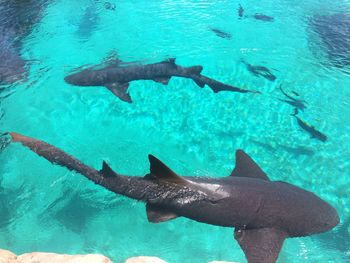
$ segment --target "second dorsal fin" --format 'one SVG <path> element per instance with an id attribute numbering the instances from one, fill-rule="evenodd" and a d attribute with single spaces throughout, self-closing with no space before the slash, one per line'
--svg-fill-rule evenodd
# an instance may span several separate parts
<path id="1" fill-rule="evenodd" d="M 116 174 L 108 164 L 104 161 L 103 160 L 102 169 L 101 168 L 100 173 L 102 176 L 107 178 L 108 177 L 112 177 L 116 176 Z"/>
<path id="2" fill-rule="evenodd" d="M 178 175 L 173 171 L 157 158 L 154 156 L 149 154 L 148 156 L 150 164 L 150 172 L 151 178 L 157 179 L 160 180 L 167 181 L 179 184 L 186 184 L 187 182 L 185 179 Z"/>
<path id="3" fill-rule="evenodd" d="M 255 163 L 253 159 L 249 156 L 242 150 L 237 150 L 236 153 L 236 164 L 234 169 L 231 174 L 231 176 L 245 177 L 256 178 L 265 180 L 269 180 L 269 179 L 262 169 Z"/>

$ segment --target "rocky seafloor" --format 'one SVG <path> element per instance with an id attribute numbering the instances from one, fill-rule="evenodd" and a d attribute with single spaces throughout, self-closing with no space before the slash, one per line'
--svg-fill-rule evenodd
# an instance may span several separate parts
<path id="1" fill-rule="evenodd" d="M 105 256 L 98 254 L 75 255 L 61 254 L 40 252 L 36 252 L 26 253 L 21 255 L 17 255 L 10 251 L 0 249 L 0 263 L 113 263 L 112 260 Z M 159 258 L 147 256 L 139 256 L 137 257 L 133 257 L 125 260 L 123 263 L 169 263 Z M 217 261 L 216 260 L 208 263 L 237 263 L 239 262 Z M 114 262 L 115 263 L 119 262 Z"/>

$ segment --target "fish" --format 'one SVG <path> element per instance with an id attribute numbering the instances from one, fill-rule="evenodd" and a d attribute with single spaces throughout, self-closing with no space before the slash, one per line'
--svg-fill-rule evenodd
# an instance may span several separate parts
<path id="1" fill-rule="evenodd" d="M 21 48 L 25 37 L 29 35 L 36 24 L 41 18 L 43 9 L 45 8 L 49 1 L 45 0 L 28 0 L 26 1 L 14 0 L 12 1 L 0 1 L 0 85 L 9 85 L 19 81 L 26 81 L 29 74 L 29 67 L 26 60 L 21 55 Z"/>
<path id="2" fill-rule="evenodd" d="M 216 28 L 208 28 L 213 32 L 219 37 L 227 39 L 231 39 L 232 37 L 233 36 L 229 33 L 223 31 Z"/>
<path id="3" fill-rule="evenodd" d="M 105 1 L 104 6 L 107 10 L 115 11 L 116 9 L 116 5 L 110 2 L 106 2 Z"/>
<path id="4" fill-rule="evenodd" d="M 249 263 L 272 263 L 276 261 L 286 238 L 307 236 L 328 231 L 334 228 L 339 222 L 339 216 L 336 209 L 313 193 L 288 183 L 279 181 L 271 181 L 267 175 L 249 155 L 242 150 L 236 150 L 236 165 L 230 175 L 222 178 L 185 176 L 179 175 L 160 160 L 152 155 L 148 155 L 150 166 L 150 172 L 144 176 L 134 176 L 122 175 L 116 172 L 103 160 L 101 170 L 97 170 L 84 164 L 77 159 L 58 148 L 43 141 L 13 132 L 9 132 L 12 142 L 21 144 L 50 162 L 81 174 L 93 182 L 113 192 L 145 203 L 147 218 L 150 223 L 160 223 L 180 217 L 184 217 L 199 222 L 217 226 L 234 228 L 234 237 L 243 251 Z"/>
<path id="5" fill-rule="evenodd" d="M 84 13 L 79 22 L 78 27 L 76 33 L 82 40 L 86 40 L 89 39 L 97 27 L 98 24 L 100 19 L 98 12 L 98 10 L 95 2 L 93 0 L 90 5 L 85 9 Z"/>
<path id="6" fill-rule="evenodd" d="M 104 86 L 112 92 L 116 96 L 123 101 L 131 103 L 132 101 L 130 94 L 128 92 L 129 82 L 137 80 L 152 80 L 167 85 L 169 82 L 170 78 L 174 76 L 192 79 L 198 86 L 203 87 L 207 84 L 214 92 L 229 91 L 244 93 L 249 92 L 260 93 L 257 91 L 243 89 L 228 85 L 204 76 L 200 74 L 203 68 L 203 67 L 199 65 L 190 67 L 183 67 L 176 64 L 174 59 L 169 59 L 164 61 L 156 63 L 143 65 L 125 64 L 127 66 L 119 66 L 121 62 L 120 59 L 117 63 L 108 65 L 102 68 L 96 67 L 90 67 L 69 75 L 65 77 L 65 81 L 69 84 L 79 86 Z"/>
<path id="7" fill-rule="evenodd" d="M 241 4 L 239 4 L 238 13 L 239 18 L 242 18 L 244 14 L 244 10 Z"/>
<path id="8" fill-rule="evenodd" d="M 267 67 L 258 65 L 253 65 L 248 63 L 242 59 L 241 58 L 241 62 L 245 64 L 247 68 L 248 72 L 249 71 L 256 76 L 260 77 L 260 76 L 265 78 L 269 80 L 270 81 L 275 81 L 277 77 L 270 71 Z"/>
<path id="9" fill-rule="evenodd" d="M 328 139 L 327 135 L 319 131 L 313 126 L 309 124 L 297 116 L 298 112 L 298 110 L 296 107 L 295 110 L 294 114 L 290 114 L 297 120 L 297 124 L 305 131 L 310 134 L 311 138 L 317 139 L 323 142 L 326 142 Z"/>
<path id="10" fill-rule="evenodd" d="M 273 22 L 274 21 L 274 17 L 268 16 L 260 13 L 256 13 L 253 17 L 258 20 L 269 22 Z"/>
<path id="11" fill-rule="evenodd" d="M 282 85 L 279 85 L 279 88 L 283 95 L 285 95 L 288 99 L 289 100 L 279 99 L 279 100 L 287 103 L 302 111 L 304 111 L 306 108 L 305 101 L 303 100 L 297 99 L 289 95 L 282 89 Z M 300 94 L 293 92 L 295 95 L 298 94 L 297 97 Z"/>

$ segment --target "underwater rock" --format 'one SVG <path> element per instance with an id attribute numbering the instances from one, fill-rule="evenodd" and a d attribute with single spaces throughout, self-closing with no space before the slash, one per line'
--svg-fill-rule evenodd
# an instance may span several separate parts
<path id="1" fill-rule="evenodd" d="M 97 254 L 77 255 L 58 254 L 52 253 L 43 253 L 39 252 L 27 253 L 17 256 L 11 252 L 6 250 L 0 250 L 0 263 L 45 263 L 49 262 L 52 263 L 113 263 L 110 259 L 102 255 Z"/>
<path id="2" fill-rule="evenodd" d="M 167 263 L 167 262 L 161 259 L 156 257 L 144 256 L 140 256 L 138 257 L 133 257 L 128 259 L 123 263 Z"/>

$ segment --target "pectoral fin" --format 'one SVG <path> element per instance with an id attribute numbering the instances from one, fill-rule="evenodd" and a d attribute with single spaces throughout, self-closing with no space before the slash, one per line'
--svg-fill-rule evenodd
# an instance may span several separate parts
<path id="1" fill-rule="evenodd" d="M 164 222 L 178 217 L 176 214 L 163 207 L 158 206 L 147 203 L 146 206 L 147 217 L 149 222 L 156 223 Z"/>
<path id="2" fill-rule="evenodd" d="M 249 263 L 275 263 L 278 257 L 284 241 L 288 234 L 280 230 L 272 228 L 261 228 L 257 229 L 235 230 L 234 237 L 238 242 L 244 253 Z"/>
<path id="3" fill-rule="evenodd" d="M 129 83 L 121 83 L 115 82 L 117 83 L 110 83 L 105 85 L 113 94 L 123 101 L 131 103 L 132 101 L 131 97 L 130 96 L 127 91 L 129 86 Z"/>
<path id="4" fill-rule="evenodd" d="M 163 83 L 161 84 L 167 85 L 170 79 L 170 77 L 159 77 L 152 79 L 156 82 Z"/>

